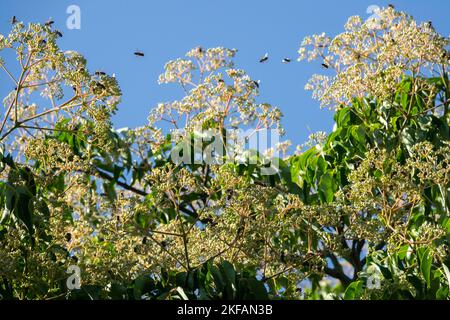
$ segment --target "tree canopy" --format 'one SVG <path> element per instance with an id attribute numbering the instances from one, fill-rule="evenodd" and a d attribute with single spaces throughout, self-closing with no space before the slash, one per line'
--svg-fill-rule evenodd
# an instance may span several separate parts
<path id="1" fill-rule="evenodd" d="M 121 91 L 115 76 L 88 70 L 84 57 L 75 51 L 60 51 L 57 32 L 49 25 L 15 22 L 9 35 L 0 35 L 0 65 L 15 87 L 3 100 L 4 110 L 0 124 L 0 299 L 450 299 L 450 203 L 449 166 L 450 39 L 439 34 L 430 23 L 417 23 L 411 16 L 390 7 L 381 10 L 376 21 L 350 17 L 342 33 L 332 38 L 321 33 L 304 39 L 299 50 L 299 60 L 320 60 L 325 74 L 314 74 L 306 86 L 320 102 L 320 106 L 334 109 L 334 127 L 331 133 L 317 132 L 293 153 L 289 151 L 290 141 L 280 141 L 265 151 L 244 147 L 251 137 L 269 131 L 283 136 L 281 109 L 259 100 L 259 82 L 233 64 L 236 49 L 195 47 L 184 57 L 167 63 L 159 83 L 176 83 L 185 93 L 181 99 L 163 103 L 150 110 L 146 126 L 116 130 L 110 120 L 120 103 Z M 79 267 L 80 286 L 69 288 L 70 266 Z"/>

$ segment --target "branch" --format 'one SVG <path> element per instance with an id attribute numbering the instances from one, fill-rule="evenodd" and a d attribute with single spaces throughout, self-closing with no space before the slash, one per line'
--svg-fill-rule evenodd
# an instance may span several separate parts
<path id="1" fill-rule="evenodd" d="M 17 80 L 16 80 L 6 67 L 5 68 L 4 64 L 0 63 L 1 66 L 13 81 L 16 85 L 17 87 L 18 83 Z"/>
<path id="2" fill-rule="evenodd" d="M 326 253 L 326 257 L 330 258 L 333 264 L 333 268 L 325 267 L 324 271 L 329 275 L 341 281 L 341 282 L 345 287 L 349 285 L 352 281 L 343 271 L 342 266 L 339 262 L 336 256 L 331 252 Z"/>
<path id="3" fill-rule="evenodd" d="M 148 193 L 142 190 L 136 188 L 123 182 L 119 181 L 118 181 L 112 176 L 107 173 L 102 171 L 98 168 L 95 168 L 96 171 L 100 176 L 101 177 L 110 181 L 113 181 L 123 188 L 143 196 L 146 196 Z"/>
<path id="4" fill-rule="evenodd" d="M 352 281 L 350 278 L 340 271 L 336 269 L 332 269 L 328 267 L 325 267 L 324 272 L 325 270 L 325 273 L 332 277 L 337 279 L 341 281 L 342 285 L 345 287 L 347 287 Z"/>

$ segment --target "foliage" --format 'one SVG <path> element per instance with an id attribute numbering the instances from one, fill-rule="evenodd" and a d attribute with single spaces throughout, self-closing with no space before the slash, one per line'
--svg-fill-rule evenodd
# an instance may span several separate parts
<path id="1" fill-rule="evenodd" d="M 0 64 L 16 87 L 4 100 L 5 110 L 0 132 L 0 208 L 0 295 L 7 299 L 446 299 L 450 298 L 449 220 L 449 118 L 448 41 L 428 25 L 417 25 L 412 18 L 389 7 L 381 12 L 382 22 L 375 26 L 354 17 L 349 20 L 345 32 L 333 39 L 321 35 L 306 39 L 303 44 L 312 46 L 309 59 L 323 58 L 323 63 L 336 69 L 336 76 L 313 76 L 318 100 L 335 108 L 335 125 L 331 134 L 317 133 L 296 153 L 279 159 L 276 175 L 263 174 L 271 151 L 266 154 L 241 149 L 238 144 L 229 144 L 229 139 L 239 139 L 232 129 L 245 129 L 250 136 L 267 128 L 283 132 L 280 109 L 258 101 L 259 83 L 232 64 L 236 49 L 194 47 L 185 58 L 167 62 L 159 83 L 177 83 L 185 92 L 183 99 L 159 104 L 150 112 L 148 124 L 139 128 L 115 130 L 109 120 L 121 98 L 117 80 L 101 72 L 89 72 L 84 57 L 72 51 L 61 52 L 56 44 L 58 35 L 50 26 L 16 23 L 8 37 L 0 35 L 0 52 L 11 51 L 17 56 L 20 77 L 14 77 L 10 63 L 0 59 Z M 226 150 L 216 150 L 213 163 L 195 161 L 200 149 L 210 148 L 218 139 Z M 69 290 L 66 284 L 70 264 L 81 267 L 81 289 Z M 188 163 L 173 161 L 174 151 L 192 160 Z M 276 146 L 285 153 L 290 142 L 285 141 Z M 205 142 L 205 132 L 220 132 Z M 303 46 L 299 54 L 307 54 Z"/>

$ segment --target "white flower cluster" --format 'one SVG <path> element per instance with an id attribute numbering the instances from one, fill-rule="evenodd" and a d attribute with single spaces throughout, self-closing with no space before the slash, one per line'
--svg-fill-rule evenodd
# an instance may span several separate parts
<path id="1" fill-rule="evenodd" d="M 320 100 L 322 106 L 335 107 L 344 104 L 348 104 L 353 98 L 367 95 L 375 97 L 385 98 L 393 94 L 404 74 L 417 78 L 426 74 L 439 76 L 444 70 L 448 70 L 450 62 L 450 56 L 447 49 L 450 43 L 450 39 L 441 35 L 436 32 L 430 22 L 419 24 L 410 16 L 389 7 L 379 11 L 376 25 L 372 20 L 364 21 L 358 16 L 351 17 L 345 25 L 345 31 L 333 38 L 326 36 L 324 33 L 305 38 L 301 44 L 298 60 L 321 60 L 323 67 L 335 75 L 313 75 L 304 89 L 313 90 L 313 97 Z"/>

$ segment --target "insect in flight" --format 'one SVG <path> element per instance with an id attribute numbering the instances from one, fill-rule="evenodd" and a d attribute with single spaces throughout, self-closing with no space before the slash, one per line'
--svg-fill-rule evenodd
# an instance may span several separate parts
<path id="1" fill-rule="evenodd" d="M 291 59 L 289 58 L 283 58 L 282 61 L 284 63 L 290 63 L 291 61 Z"/>
<path id="2" fill-rule="evenodd" d="M 262 63 L 266 62 L 269 58 L 268 53 L 264 53 L 266 54 L 261 58 L 260 58 L 259 62 Z"/>
<path id="3" fill-rule="evenodd" d="M 51 18 L 45 22 L 45 26 L 50 26 L 54 24 L 54 20 L 52 20 Z"/>
<path id="4" fill-rule="evenodd" d="M 12 25 L 16 24 L 18 21 L 16 17 L 17 16 L 13 16 L 10 21 Z"/>
<path id="5" fill-rule="evenodd" d="M 144 56 L 144 53 L 142 51 L 136 50 L 134 53 L 134 55 L 142 57 Z"/>
<path id="6" fill-rule="evenodd" d="M 326 64 L 324 63 L 323 63 L 322 62 L 322 66 L 327 69 L 330 67 Z"/>

